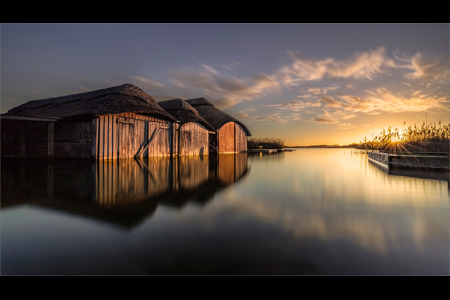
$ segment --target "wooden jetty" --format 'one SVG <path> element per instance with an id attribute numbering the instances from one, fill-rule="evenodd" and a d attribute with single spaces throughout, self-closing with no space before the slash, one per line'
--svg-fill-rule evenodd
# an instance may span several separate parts
<path id="1" fill-rule="evenodd" d="M 245 152 L 256 152 L 269 153 L 284 152 L 288 151 L 286 152 L 297 151 L 294 149 L 249 149 Z"/>
<path id="2" fill-rule="evenodd" d="M 386 169 L 391 169 L 395 168 L 402 169 L 415 169 L 443 171 L 449 171 L 449 156 L 425 155 L 399 155 L 374 151 L 368 153 L 368 160 Z"/>

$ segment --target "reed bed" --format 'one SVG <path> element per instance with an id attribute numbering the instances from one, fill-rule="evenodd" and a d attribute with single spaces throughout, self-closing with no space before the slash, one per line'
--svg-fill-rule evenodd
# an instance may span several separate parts
<path id="1" fill-rule="evenodd" d="M 423 126 L 409 126 L 400 132 L 398 128 L 392 128 L 390 125 L 386 130 L 384 129 L 369 140 L 365 136 L 364 141 L 360 141 L 360 142 L 357 148 L 367 150 L 378 150 L 384 152 L 399 154 L 424 153 L 427 152 L 444 152 L 449 154 L 450 124 L 446 125 L 442 125 L 440 119 L 437 126 L 434 122 L 426 125 L 424 121 Z"/>
<path id="2" fill-rule="evenodd" d="M 284 144 L 284 139 L 275 138 L 267 137 L 249 137 L 247 141 L 247 148 L 250 149 L 282 149 L 285 147 Z"/>

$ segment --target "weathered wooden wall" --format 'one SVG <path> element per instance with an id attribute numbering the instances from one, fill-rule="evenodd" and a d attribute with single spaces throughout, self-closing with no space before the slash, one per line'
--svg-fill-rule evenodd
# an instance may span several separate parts
<path id="1" fill-rule="evenodd" d="M 235 152 L 235 136 L 234 138 L 235 132 L 235 123 L 233 122 L 229 122 L 217 130 L 218 140 L 218 147 L 219 153 L 231 153 Z"/>
<path id="2" fill-rule="evenodd" d="M 247 138 L 246 134 L 244 130 L 239 124 L 235 123 L 235 151 L 238 152 L 242 152 L 247 151 Z"/>
<path id="3" fill-rule="evenodd" d="M 170 156 L 172 147 L 173 137 L 173 132 L 172 123 L 168 121 L 154 117 L 145 116 L 132 113 L 121 113 L 123 114 L 107 115 L 101 116 L 93 120 L 93 125 L 98 128 L 95 140 L 96 157 L 99 159 L 113 159 L 134 157 L 139 151 L 145 147 L 151 138 L 152 141 L 146 149 L 140 153 L 139 157 L 164 156 Z"/>
<path id="4" fill-rule="evenodd" d="M 172 123 L 172 156 L 177 156 L 179 152 L 179 130 L 181 125 L 178 123 Z"/>
<path id="5" fill-rule="evenodd" d="M 247 149 L 247 137 L 244 130 L 237 123 L 233 122 L 227 123 L 217 130 L 218 140 L 218 145 L 219 153 L 230 153 L 246 151 Z"/>
<path id="6" fill-rule="evenodd" d="M 5 119 L 1 118 L 1 156 L 8 157 L 53 157 L 54 153 L 54 122 L 40 121 L 17 120 Z"/>
<path id="7" fill-rule="evenodd" d="M 54 156 L 58 158 L 82 158 L 87 159 L 92 158 L 92 153 L 91 149 L 95 134 L 95 129 L 91 121 L 72 121 L 68 122 L 61 121 L 55 122 L 54 135 Z"/>
<path id="8" fill-rule="evenodd" d="M 181 126 L 179 132 L 179 144 L 178 155 L 182 156 L 187 155 L 201 155 L 209 153 L 209 131 L 203 126 L 197 123 L 193 122 L 189 122 Z"/>
<path id="9" fill-rule="evenodd" d="M 200 124 L 192 122 L 182 126 L 159 118 L 140 115 L 132 113 L 123 113 L 112 115 L 105 115 L 86 121 L 66 121 L 50 122 L 44 121 L 2 120 L 1 140 L 2 144 L 2 156 L 25 157 L 93 158 L 98 159 L 113 159 L 134 157 L 138 152 L 140 157 L 181 155 L 179 156 L 209 154 L 209 131 Z M 229 122 L 219 129 L 213 139 L 217 139 L 219 153 L 232 153 L 247 151 L 247 137 L 244 130 L 237 124 L 233 122 Z"/>

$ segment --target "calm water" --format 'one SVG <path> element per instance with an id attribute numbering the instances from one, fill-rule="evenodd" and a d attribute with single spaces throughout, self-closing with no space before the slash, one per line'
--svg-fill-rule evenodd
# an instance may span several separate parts
<path id="1" fill-rule="evenodd" d="M 40 160 L 2 160 L 1 255 L 1 270 L 3 275 L 44 275 L 148 275 L 152 274 L 295 275 L 449 275 L 450 202 L 448 180 L 411 177 L 407 174 L 389 174 L 367 161 L 367 156 L 355 153 L 352 149 L 299 149 L 293 152 L 270 154 L 246 154 L 174 159 L 124 160 L 111 163 L 65 160 L 50 163 Z"/>

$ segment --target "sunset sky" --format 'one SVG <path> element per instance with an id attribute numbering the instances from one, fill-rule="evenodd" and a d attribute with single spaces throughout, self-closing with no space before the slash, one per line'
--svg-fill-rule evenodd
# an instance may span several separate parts
<path id="1" fill-rule="evenodd" d="M 185 99 L 203 97 L 246 124 L 254 137 L 274 137 L 284 139 L 287 145 L 346 144 L 359 141 L 389 126 L 401 129 L 410 125 L 442 121 L 448 125 L 450 112 L 449 93 L 449 24 L 306 24 L 260 23 L 228 24 L 224 23 L 174 24 L 169 23 L 155 24 L 1 24 L 1 113 L 28 101 L 94 90 L 127 83 L 136 85 L 159 101 L 177 98 Z"/>

